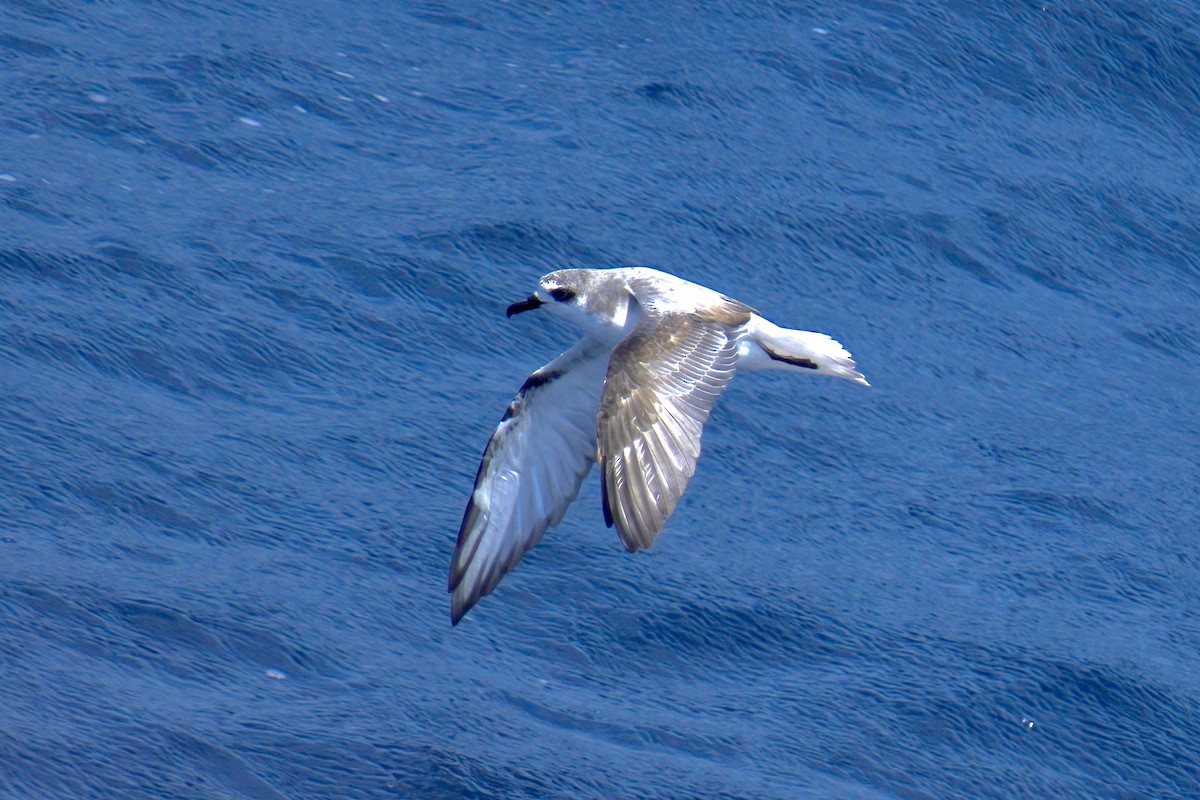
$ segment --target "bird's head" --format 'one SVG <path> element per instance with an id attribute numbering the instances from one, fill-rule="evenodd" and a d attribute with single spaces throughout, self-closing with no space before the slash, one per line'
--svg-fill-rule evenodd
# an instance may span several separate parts
<path id="1" fill-rule="evenodd" d="M 542 308 L 570 320 L 587 332 L 597 334 L 604 332 L 623 330 L 628 317 L 630 307 L 635 304 L 627 286 L 607 270 L 565 269 L 547 274 L 540 279 L 538 288 L 528 299 L 511 304 L 506 311 L 508 317 L 527 311 Z"/>

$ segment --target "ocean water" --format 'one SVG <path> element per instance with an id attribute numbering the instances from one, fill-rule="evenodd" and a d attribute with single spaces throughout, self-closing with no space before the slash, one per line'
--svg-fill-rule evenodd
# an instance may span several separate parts
<path id="1" fill-rule="evenodd" d="M 0 798 L 189 798 L 1200 798 L 1200 7 L 1193 2 L 859 3 L 708 2 L 692 4 L 6 0 L 0 10 Z M 450 552 L 483 445 L 524 376 L 569 345 L 575 333 L 543 314 L 505 319 L 503 310 L 555 267 L 652 264 L 744 300 L 780 324 L 829 332 L 853 351 L 873 388 L 780 373 L 738 377 L 710 420 L 697 476 L 654 548 L 631 557 L 603 524 L 594 474 L 565 520 L 455 629 L 444 590 Z"/>

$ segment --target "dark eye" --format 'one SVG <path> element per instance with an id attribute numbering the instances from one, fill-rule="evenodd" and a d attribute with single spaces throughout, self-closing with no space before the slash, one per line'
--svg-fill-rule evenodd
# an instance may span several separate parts
<path id="1" fill-rule="evenodd" d="M 575 292 L 561 287 L 550 290 L 550 295 L 556 302 L 567 302 L 575 297 Z"/>

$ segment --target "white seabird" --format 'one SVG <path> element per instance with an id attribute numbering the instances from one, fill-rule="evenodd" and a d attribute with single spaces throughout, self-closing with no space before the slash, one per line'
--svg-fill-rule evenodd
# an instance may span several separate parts
<path id="1" fill-rule="evenodd" d="M 585 338 L 528 377 L 508 407 L 486 447 L 460 529 L 450 568 L 451 618 L 454 625 L 539 541 L 545 531 L 559 523 L 594 461 L 600 464 L 604 518 L 630 552 L 648 547 L 664 525 L 694 473 L 703 428 L 716 400 L 737 371 L 773 368 L 829 375 L 868 386 L 848 351 L 826 334 L 782 328 L 766 320 L 750 307 L 710 289 L 651 268 L 563 269 L 543 276 L 534 295 L 507 308 L 508 316 L 542 307 L 581 326 Z"/>

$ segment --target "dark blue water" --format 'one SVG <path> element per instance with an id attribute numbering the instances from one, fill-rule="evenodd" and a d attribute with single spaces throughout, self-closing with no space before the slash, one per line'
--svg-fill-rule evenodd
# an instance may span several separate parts
<path id="1" fill-rule="evenodd" d="M 1200 414 L 1200 8 L 1194 3 L 766 3 L 640 4 L 6 0 L 0 19 L 0 798 L 1188 798 L 1200 797 Z M 503 317 L 554 267 L 653 264 L 740 298 L 781 324 L 830 332 L 852 349 L 873 388 L 779 373 L 739 377 L 712 417 L 697 478 L 653 550 L 630 557 L 603 523 L 594 475 L 567 519 L 455 630 L 448 622 L 447 563 L 483 444 L 523 377 L 569 344 L 574 333 L 543 316 Z"/>

